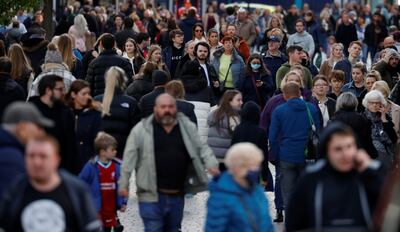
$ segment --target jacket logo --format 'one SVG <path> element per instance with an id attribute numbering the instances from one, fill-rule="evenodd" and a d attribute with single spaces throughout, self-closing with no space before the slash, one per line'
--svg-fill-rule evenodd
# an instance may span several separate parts
<path id="1" fill-rule="evenodd" d="M 121 103 L 121 107 L 125 108 L 129 108 L 129 104 L 127 103 Z"/>

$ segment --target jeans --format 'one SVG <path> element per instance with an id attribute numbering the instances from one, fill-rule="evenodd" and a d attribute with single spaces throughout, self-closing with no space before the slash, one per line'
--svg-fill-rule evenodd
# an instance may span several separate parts
<path id="1" fill-rule="evenodd" d="M 139 202 L 139 211 L 145 228 L 145 232 L 176 232 L 180 231 L 181 227 L 181 223 L 183 218 L 184 200 L 184 196 L 167 195 L 162 193 L 158 193 L 159 198 L 158 202 Z"/>
<path id="2" fill-rule="evenodd" d="M 275 182 L 274 193 L 275 197 L 274 200 L 275 206 L 277 210 L 283 210 L 284 208 L 284 207 L 281 190 L 281 174 L 279 162 L 277 162 L 275 166 Z"/>
<path id="3" fill-rule="evenodd" d="M 289 202 L 291 195 L 294 191 L 299 177 L 303 170 L 305 166 L 305 164 L 304 163 L 300 164 L 295 163 L 291 163 L 283 161 L 280 161 L 280 177 L 281 184 L 280 182 L 282 194 L 284 206 L 286 209 Z"/>

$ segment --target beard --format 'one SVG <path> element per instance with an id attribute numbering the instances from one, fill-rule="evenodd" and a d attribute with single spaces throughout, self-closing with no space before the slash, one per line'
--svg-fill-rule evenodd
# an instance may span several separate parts
<path id="1" fill-rule="evenodd" d="M 176 113 L 175 115 L 168 113 L 167 113 L 163 115 L 158 117 L 160 119 L 158 120 L 161 125 L 165 126 L 169 126 L 175 124 L 176 120 Z"/>

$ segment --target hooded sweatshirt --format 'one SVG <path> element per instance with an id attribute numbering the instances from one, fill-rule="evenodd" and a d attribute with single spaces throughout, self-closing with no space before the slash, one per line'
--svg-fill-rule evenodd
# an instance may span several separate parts
<path id="1" fill-rule="evenodd" d="M 290 62 L 287 62 L 283 64 L 282 65 L 278 70 L 276 74 L 276 81 L 277 89 L 280 89 L 280 86 L 282 81 L 284 77 L 290 70 L 291 66 L 289 63 Z M 304 87 L 311 90 L 312 88 L 312 75 L 310 71 L 307 67 L 303 67 L 304 79 Z"/>
<path id="2" fill-rule="evenodd" d="M 297 45 L 302 47 L 310 56 L 311 57 L 313 56 L 315 48 L 315 46 L 313 38 L 308 32 L 304 31 L 301 33 L 297 33 L 290 35 L 288 40 L 287 47 L 288 47 L 292 45 Z"/>
<path id="3" fill-rule="evenodd" d="M 306 102 L 300 98 L 292 98 L 285 103 L 279 106 L 273 111 L 271 123 L 269 131 L 269 144 L 270 144 L 272 153 L 277 155 L 278 160 L 293 163 L 304 163 L 305 159 L 305 154 L 304 152 L 307 141 L 308 135 L 311 129 L 311 125 L 309 116 L 307 112 L 307 107 L 308 107 L 317 130 L 320 128 L 320 120 L 317 109 L 313 104 Z"/>

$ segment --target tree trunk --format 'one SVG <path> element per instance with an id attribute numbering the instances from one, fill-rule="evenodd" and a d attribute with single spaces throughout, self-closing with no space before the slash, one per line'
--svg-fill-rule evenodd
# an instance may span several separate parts
<path id="1" fill-rule="evenodd" d="M 50 41 L 51 41 L 52 38 L 54 33 L 53 26 L 53 0 L 44 0 L 43 14 L 44 20 L 44 28 L 46 32 L 46 39 Z"/>

